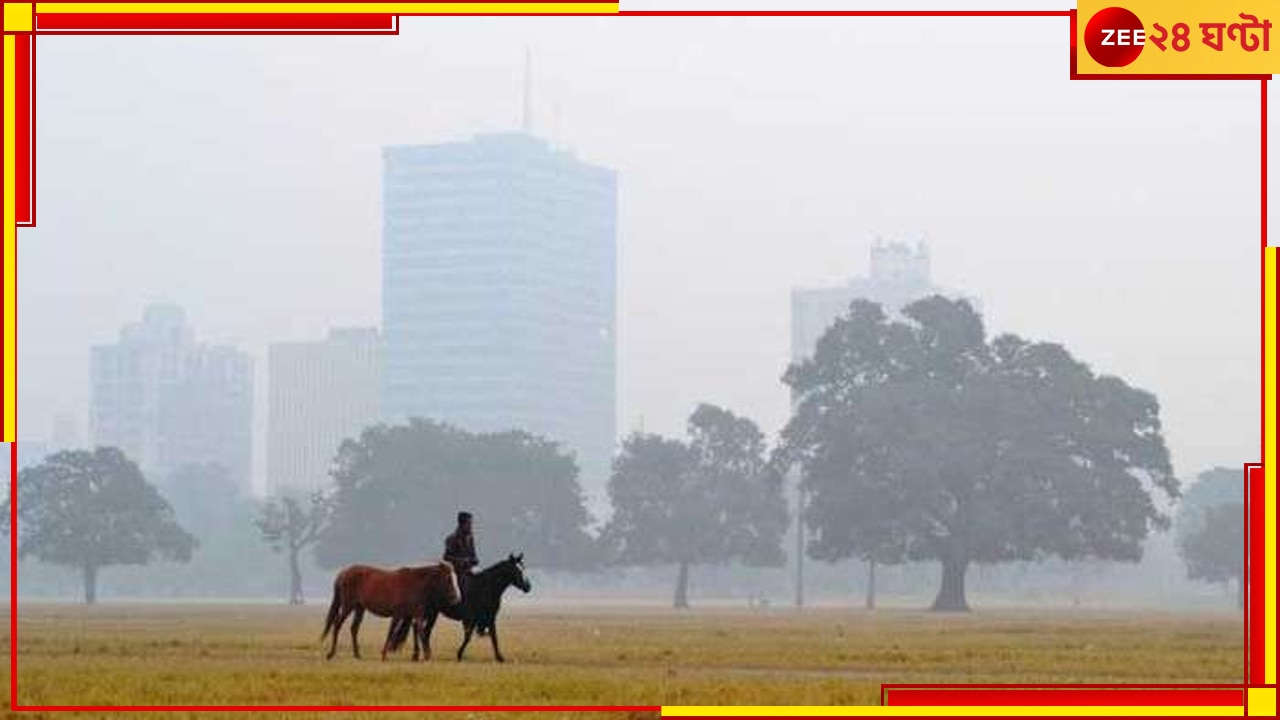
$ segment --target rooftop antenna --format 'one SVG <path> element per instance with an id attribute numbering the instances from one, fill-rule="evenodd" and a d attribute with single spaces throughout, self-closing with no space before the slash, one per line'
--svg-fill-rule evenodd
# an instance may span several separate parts
<path id="1" fill-rule="evenodd" d="M 526 47 L 524 81 L 523 108 L 522 128 L 525 133 L 532 135 L 532 61 L 530 48 Z"/>
<path id="2" fill-rule="evenodd" d="M 565 148 L 565 143 L 562 136 L 561 129 L 561 105 L 558 99 L 554 104 L 553 109 L 552 138 L 552 146 L 557 146 L 561 148 Z"/>

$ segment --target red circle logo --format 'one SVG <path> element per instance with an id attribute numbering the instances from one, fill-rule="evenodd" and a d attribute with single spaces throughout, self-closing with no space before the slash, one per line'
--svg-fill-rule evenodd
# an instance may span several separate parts
<path id="1" fill-rule="evenodd" d="M 1111 7 L 1102 10 L 1093 15 L 1087 24 L 1084 35 L 1085 46 L 1090 56 L 1101 65 L 1108 67 L 1122 67 L 1128 65 L 1138 58 L 1145 43 L 1145 29 L 1138 17 L 1128 10 L 1117 7 Z"/>

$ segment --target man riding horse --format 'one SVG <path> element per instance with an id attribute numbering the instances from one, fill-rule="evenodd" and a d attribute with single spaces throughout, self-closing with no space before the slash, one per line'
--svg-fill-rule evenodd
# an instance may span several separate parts
<path id="1" fill-rule="evenodd" d="M 472 569 L 479 564 L 472 531 L 472 513 L 464 511 L 457 513 L 457 527 L 445 540 L 444 560 L 452 564 L 456 572 L 462 594 L 466 595 L 468 587 L 473 576 Z M 483 636 L 486 630 L 482 628 L 479 632 Z"/>
<path id="2" fill-rule="evenodd" d="M 445 540 L 444 559 L 451 563 L 460 576 L 470 576 L 472 570 L 478 563 L 472 531 L 472 514 L 464 511 L 457 514 L 457 526 L 452 534 L 448 535 Z"/>

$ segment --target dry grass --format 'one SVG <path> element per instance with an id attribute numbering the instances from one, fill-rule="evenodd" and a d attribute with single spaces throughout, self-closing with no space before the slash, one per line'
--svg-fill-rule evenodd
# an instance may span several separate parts
<path id="1" fill-rule="evenodd" d="M 384 663 L 377 658 L 387 621 L 366 618 L 361 637 L 365 660 L 353 660 L 345 628 L 337 657 L 326 663 L 317 640 L 325 608 L 181 605 L 79 607 L 23 604 L 19 624 L 19 692 L 22 705 L 220 704 L 377 705 L 450 705 L 865 704 L 878 702 L 881 682 L 1085 683 L 1090 682 L 1237 682 L 1242 674 L 1242 626 L 1238 616 L 1107 612 L 982 611 L 961 617 L 909 611 L 774 611 L 698 610 L 682 613 L 645 608 L 549 610 L 515 606 L 500 628 L 507 665 L 494 664 L 487 640 L 474 638 L 465 663 L 452 660 L 461 633 L 455 623 L 442 624 L 435 633 L 435 660 L 413 665 L 406 652 Z M 2 648 L 8 649 L 7 616 Z"/>

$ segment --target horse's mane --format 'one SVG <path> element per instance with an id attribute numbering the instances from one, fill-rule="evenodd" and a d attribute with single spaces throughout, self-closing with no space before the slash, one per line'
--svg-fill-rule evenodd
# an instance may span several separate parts
<path id="1" fill-rule="evenodd" d="M 511 559 L 504 559 L 487 567 L 479 572 L 475 573 L 476 576 L 487 575 L 491 574 L 499 569 L 503 565 L 509 563 Z"/>

